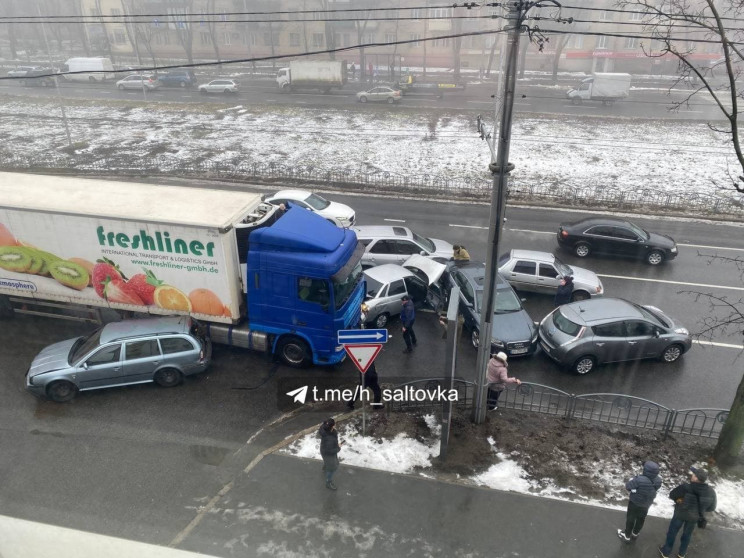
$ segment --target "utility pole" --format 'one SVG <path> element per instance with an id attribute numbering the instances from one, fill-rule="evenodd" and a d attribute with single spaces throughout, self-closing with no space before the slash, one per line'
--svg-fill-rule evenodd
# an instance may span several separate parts
<path id="1" fill-rule="evenodd" d="M 498 271 L 499 244 L 501 239 L 506 202 L 507 183 L 509 174 L 515 166 L 508 162 L 509 154 L 520 37 L 527 12 L 534 7 L 539 7 L 549 4 L 556 7 L 561 6 L 556 0 L 537 0 L 533 1 L 515 0 L 508 2 L 507 25 L 509 32 L 507 41 L 506 66 L 504 73 L 504 90 L 501 108 L 501 116 L 496 153 L 496 161 L 488 166 L 493 175 L 488 248 L 486 262 L 483 302 L 481 309 L 480 334 L 476 369 L 473 420 L 477 425 L 483 423 L 486 417 L 487 365 L 490 358 L 492 333 L 496 296 L 496 283 Z M 478 124 L 480 133 L 484 138 L 483 125 L 479 118 Z"/>
<path id="2" fill-rule="evenodd" d="M 53 78 L 64 125 L 69 147 L 72 147 L 72 142 L 63 99 L 59 87 L 59 76 L 55 75 Z M 49 62 L 50 72 L 54 72 L 53 62 L 45 29 L 45 25 L 42 18 L 41 27 Z M 42 16 L 39 4 L 37 2 L 37 14 L 41 20 Z"/>

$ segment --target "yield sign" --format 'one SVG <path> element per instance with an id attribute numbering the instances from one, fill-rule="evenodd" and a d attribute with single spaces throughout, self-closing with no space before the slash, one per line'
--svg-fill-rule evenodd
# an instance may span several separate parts
<path id="1" fill-rule="evenodd" d="M 364 375 L 382 348 L 382 344 L 377 344 L 348 345 L 344 345 L 345 350 L 361 373 Z"/>

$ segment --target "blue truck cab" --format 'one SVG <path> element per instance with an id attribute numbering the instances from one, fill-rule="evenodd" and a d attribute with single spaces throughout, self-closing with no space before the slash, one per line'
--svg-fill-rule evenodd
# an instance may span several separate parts
<path id="1" fill-rule="evenodd" d="M 359 327 L 365 290 L 361 262 L 365 247 L 358 241 L 354 231 L 337 227 L 319 216 L 298 207 L 291 207 L 270 226 L 259 228 L 251 232 L 248 242 L 246 281 L 248 324 L 250 331 L 267 333 L 272 352 L 289 366 L 302 367 L 310 364 L 331 365 L 343 360 L 345 353 L 342 346 L 337 344 L 337 331 Z"/>

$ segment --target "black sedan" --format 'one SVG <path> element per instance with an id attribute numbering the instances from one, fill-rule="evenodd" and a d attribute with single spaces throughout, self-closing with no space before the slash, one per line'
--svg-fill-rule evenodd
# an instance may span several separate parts
<path id="1" fill-rule="evenodd" d="M 575 222 L 560 224 L 557 236 L 558 244 L 563 248 L 569 250 L 579 257 L 586 257 L 593 253 L 641 259 L 651 265 L 658 265 L 677 256 L 677 244 L 671 237 L 649 232 L 630 222 L 618 219 L 606 218 L 591 218 Z"/>
<path id="2" fill-rule="evenodd" d="M 521 356 L 533 354 L 537 347 L 537 326 L 523 307 L 520 299 L 510 285 L 498 274 L 494 317 L 492 321 L 492 350 L 503 351 L 510 356 Z M 462 264 L 450 263 L 442 279 L 445 285 L 445 292 L 449 293 L 455 285 L 460 287 L 459 312 L 464 316 L 464 327 L 469 332 L 472 345 L 476 348 L 480 345 L 480 319 L 484 293 L 485 267 L 483 263 L 470 262 Z"/>

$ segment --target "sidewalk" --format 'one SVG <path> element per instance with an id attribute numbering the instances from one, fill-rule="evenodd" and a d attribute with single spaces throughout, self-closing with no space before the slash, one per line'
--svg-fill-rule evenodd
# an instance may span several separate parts
<path id="1" fill-rule="evenodd" d="M 238 461 L 251 463 L 207 505 L 174 547 L 219 556 L 274 556 L 383 557 L 414 556 L 451 557 L 497 557 L 518 556 L 524 558 L 657 557 L 657 547 L 663 541 L 669 520 L 649 517 L 640 539 L 627 546 L 616 537 L 616 530 L 624 524 L 624 512 L 579 504 L 444 482 L 427 478 L 342 466 L 334 479 L 339 488 L 335 493 L 325 488 L 320 462 L 268 451 L 285 441 L 289 433 L 317 425 L 317 413 L 302 413 L 262 432 L 246 449 Z M 732 558 L 741 555 L 744 533 L 714 526 L 695 532 L 688 556 Z"/>

